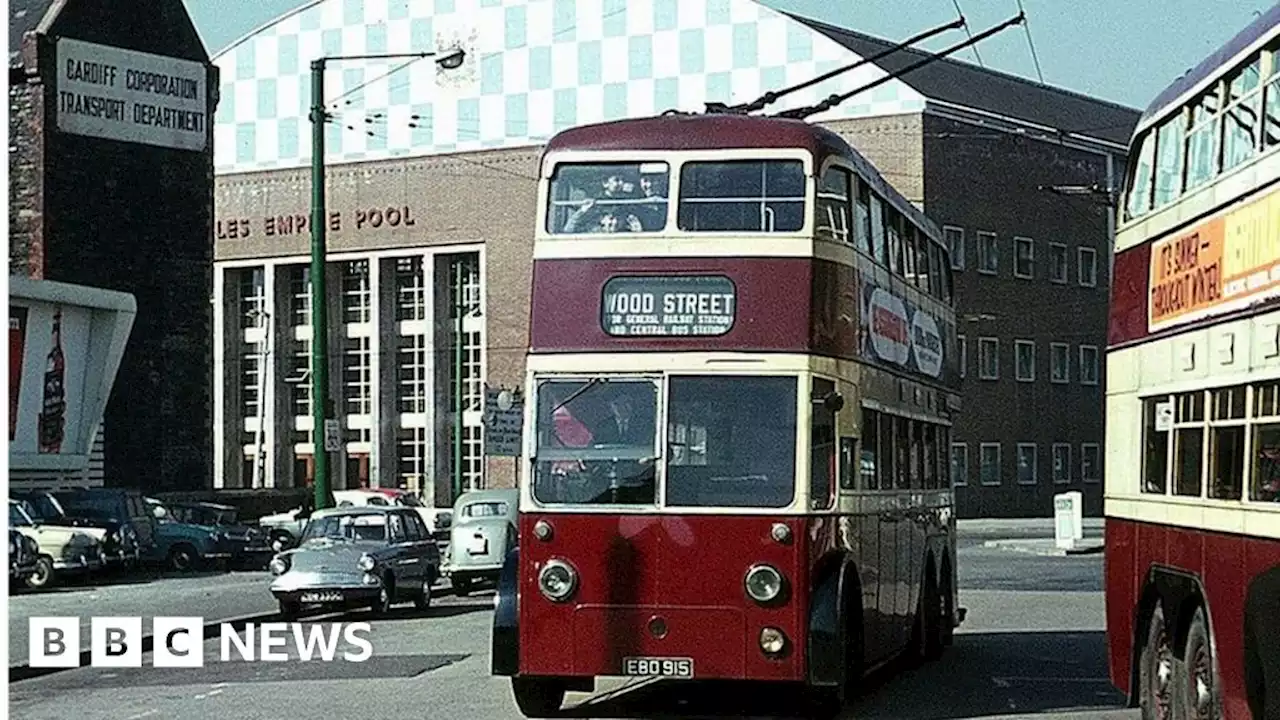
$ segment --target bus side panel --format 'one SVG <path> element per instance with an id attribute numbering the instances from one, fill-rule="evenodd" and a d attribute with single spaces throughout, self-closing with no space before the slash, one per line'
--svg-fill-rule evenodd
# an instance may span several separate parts
<path id="1" fill-rule="evenodd" d="M 1113 685 L 1127 694 L 1131 692 L 1132 664 L 1134 649 L 1134 624 L 1138 610 L 1139 591 L 1143 577 L 1136 570 L 1136 527 L 1130 521 L 1108 517 L 1105 522 L 1105 586 L 1106 620 L 1110 675 Z"/>
<path id="2" fill-rule="evenodd" d="M 1249 717 L 1250 713 L 1244 700 L 1243 663 L 1243 644 L 1244 592 L 1247 585 L 1245 573 L 1247 539 L 1241 536 L 1212 533 L 1203 533 L 1205 550 L 1201 575 L 1208 598 L 1206 615 L 1212 629 L 1212 636 L 1226 717 Z"/>

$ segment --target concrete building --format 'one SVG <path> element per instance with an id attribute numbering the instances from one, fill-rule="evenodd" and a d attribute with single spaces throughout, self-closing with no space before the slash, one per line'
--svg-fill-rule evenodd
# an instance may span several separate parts
<path id="1" fill-rule="evenodd" d="M 136 298 L 138 312 L 105 413 L 99 445 L 104 461 L 96 481 L 157 491 L 207 487 L 211 482 L 212 315 L 210 306 L 212 257 L 213 113 L 220 81 L 181 0 L 135 0 L 124 5 L 78 0 L 14 0 L 9 3 L 10 187 L 10 274 L 126 293 Z"/>
<path id="2" fill-rule="evenodd" d="M 464 48 L 465 64 L 451 71 L 421 60 L 333 62 L 326 79 L 328 191 L 332 341 L 331 392 L 345 435 L 334 486 L 402 484 L 449 503 L 456 387 L 462 385 L 463 464 L 466 487 L 510 485 L 512 458 L 485 458 L 482 427 L 483 388 L 522 384 L 539 148 L 556 131 L 580 124 L 746 100 L 867 57 L 889 46 L 884 41 L 774 11 L 749 0 L 579 0 L 575 3 L 463 0 L 429 3 L 320 0 L 255 31 L 214 58 L 224 77 L 216 126 L 214 481 L 216 487 L 295 487 L 311 478 L 312 434 L 307 383 L 308 352 L 309 61 L 316 57 Z M 942 225 L 954 247 L 967 379 L 953 455 L 962 516 L 1047 515 L 1054 492 L 1084 490 L 1089 508 L 1100 511 L 1102 377 L 1097 349 L 1104 346 L 1111 211 L 1105 204 L 1040 190 L 1039 185 L 1117 185 L 1136 111 L 951 60 L 942 60 L 812 117 L 845 136 L 901 191 Z M 856 69 L 784 99 L 775 109 L 809 105 L 883 77 L 920 57 L 907 53 Z"/>

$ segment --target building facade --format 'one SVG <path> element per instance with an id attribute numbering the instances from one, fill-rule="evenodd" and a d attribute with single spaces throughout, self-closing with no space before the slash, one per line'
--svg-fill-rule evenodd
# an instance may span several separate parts
<path id="1" fill-rule="evenodd" d="M 404 485 L 444 505 L 452 500 L 456 428 L 460 428 L 465 488 L 510 486 L 514 478 L 512 457 L 486 457 L 483 439 L 483 390 L 522 385 L 540 145 L 556 132 L 575 125 L 739 102 L 855 62 L 889 45 L 882 41 L 774 11 L 749 0 L 541 2 L 462 0 L 429 3 L 320 0 L 260 29 L 214 58 L 224 77 L 216 126 L 214 487 L 293 487 L 309 482 L 314 447 L 308 394 L 309 61 L 317 57 L 463 48 L 463 67 L 448 70 L 425 61 L 334 61 L 326 78 L 329 251 L 331 395 L 345 437 L 334 461 L 335 487 Z M 963 515 L 1048 515 L 1053 492 L 1079 488 L 1100 502 L 1101 493 L 1079 469 L 1083 446 L 1101 441 L 1101 385 L 1048 382 L 1059 339 L 1071 336 L 1069 354 L 1104 344 L 1108 239 L 1107 208 L 1037 189 L 1037 185 L 1107 184 L 1137 112 L 945 59 L 901 79 L 893 79 L 813 118 L 845 136 L 906 196 L 947 229 L 955 244 L 960 313 L 974 329 L 966 332 L 967 387 L 956 431 L 955 472 Z M 990 336 L 1012 364 L 1016 339 L 1035 340 L 1042 385 L 1017 382 L 1003 364 L 1000 379 L 978 381 L 976 347 Z M 788 97 L 770 111 L 809 105 L 884 77 L 896 67 L 868 64 Z M 1062 244 L 1095 250 L 1096 276 L 1090 288 L 1046 279 Z M 1006 272 L 1026 244 L 1013 238 L 1032 238 L 1039 286 Z M 1007 254 L 994 277 L 974 270 L 980 232 L 987 251 Z M 1068 476 L 1048 472 L 1062 442 L 1072 445 Z M 980 464 L 984 443 L 999 443 L 998 460 Z M 1043 416 L 1064 410 L 1060 426 L 1047 426 Z M 1086 130 L 1107 124 L 1120 126 L 1107 136 Z"/>
<path id="2" fill-rule="evenodd" d="M 204 488 L 211 483 L 212 316 L 211 295 L 213 187 L 213 121 L 219 78 L 181 0 L 135 0 L 124 9 L 86 0 L 16 0 L 10 3 L 10 274 L 128 293 L 136 298 L 138 313 L 102 422 L 102 481 L 109 485 L 143 487 L 151 491 Z"/>

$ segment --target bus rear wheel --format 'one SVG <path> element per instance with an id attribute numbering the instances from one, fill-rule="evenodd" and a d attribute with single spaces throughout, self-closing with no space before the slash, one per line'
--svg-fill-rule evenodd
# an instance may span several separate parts
<path id="1" fill-rule="evenodd" d="M 1183 660 L 1183 676 L 1177 686 L 1179 697 L 1179 717 L 1201 720 L 1215 720 L 1219 718 L 1218 685 L 1213 660 L 1209 632 L 1204 612 L 1202 608 L 1196 610 L 1188 632 Z"/>
<path id="2" fill-rule="evenodd" d="M 512 688 L 514 699 L 521 713 L 527 717 L 536 718 L 554 717 L 559 714 L 566 694 L 566 685 L 562 681 L 552 678 L 512 677 Z"/>
<path id="3" fill-rule="evenodd" d="M 1151 615 L 1139 665 L 1139 702 L 1143 720 L 1168 720 L 1172 717 L 1171 706 L 1172 688 L 1175 672 L 1174 657 L 1170 638 L 1161 607 L 1157 604 Z"/>

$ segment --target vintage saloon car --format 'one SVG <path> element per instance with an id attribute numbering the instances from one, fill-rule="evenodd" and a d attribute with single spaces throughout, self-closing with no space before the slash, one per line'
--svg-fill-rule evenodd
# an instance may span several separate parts
<path id="1" fill-rule="evenodd" d="M 216 530 L 222 535 L 231 555 L 229 563 L 259 568 L 265 567 L 273 552 L 264 530 L 247 525 L 239 521 L 237 508 L 229 505 L 205 502 L 177 502 L 167 506 L 174 519 L 182 523 Z"/>
<path id="2" fill-rule="evenodd" d="M 427 608 L 432 601 L 432 586 L 439 576 L 440 558 L 436 543 L 418 513 L 409 507 L 366 506 L 323 509 L 313 513 L 296 547 L 279 554 L 269 564 L 275 577 L 269 589 L 277 599 L 282 617 L 292 618 L 306 605 L 367 606 L 377 613 L 385 613 L 393 603 L 411 599 L 419 610 Z"/>
<path id="3" fill-rule="evenodd" d="M 53 525 L 36 521 L 23 508 L 22 504 L 11 499 L 9 505 L 9 526 L 37 543 L 37 557 L 34 571 L 26 580 L 28 586 L 34 588 L 45 588 L 50 586 L 56 577 L 65 574 L 84 573 L 101 568 L 105 563 L 105 552 L 101 542 L 106 533 L 102 529 Z"/>
<path id="4" fill-rule="evenodd" d="M 98 508 L 81 506 L 73 510 L 69 509 L 51 492 L 43 490 L 11 491 L 10 498 L 21 503 L 24 510 L 38 523 L 61 526 L 98 528 L 104 531 L 103 546 L 106 553 L 107 567 L 132 566 L 137 565 L 141 558 L 141 547 L 137 533 L 131 524 L 114 519 Z"/>
<path id="5" fill-rule="evenodd" d="M 39 547 L 36 541 L 11 527 L 9 532 L 10 538 L 9 550 L 10 566 L 10 580 L 11 586 L 16 587 L 19 583 L 23 583 L 36 572 L 39 553 Z"/>
<path id="6" fill-rule="evenodd" d="M 496 583 L 507 555 L 516 545 L 517 532 L 515 526 L 519 492 L 513 489 L 468 492 L 460 496 L 454 508 L 447 567 L 450 580 L 456 596 L 467 596 L 477 583 Z"/>

